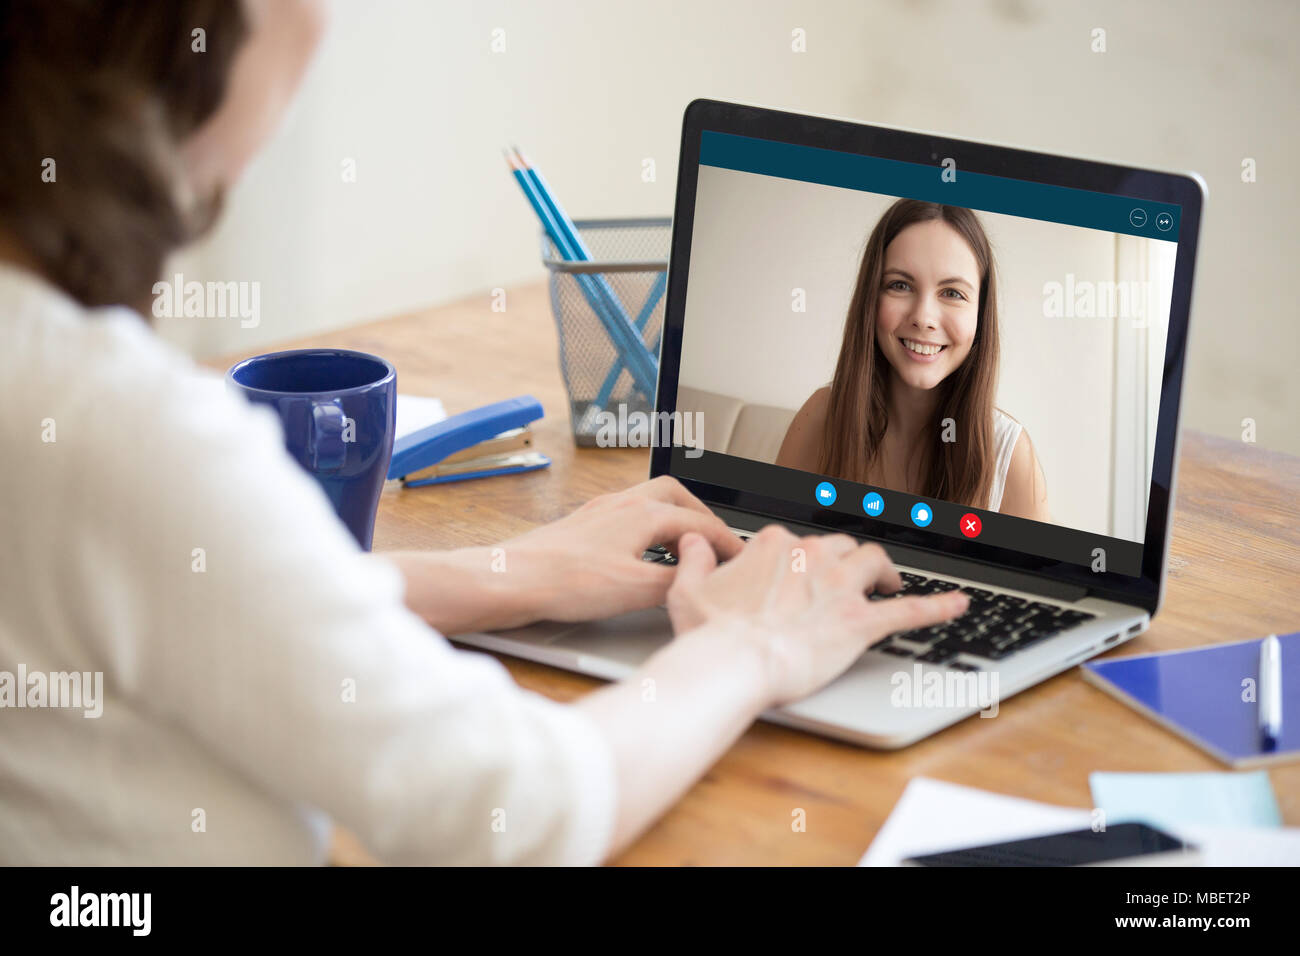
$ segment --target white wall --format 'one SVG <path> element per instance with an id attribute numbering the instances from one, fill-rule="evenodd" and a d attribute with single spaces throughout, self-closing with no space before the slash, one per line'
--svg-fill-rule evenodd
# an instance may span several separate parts
<path id="1" fill-rule="evenodd" d="M 1287 0 L 1227 4 L 1211 0 L 1095 0 L 1083 5 L 1034 0 L 930 0 L 926 2 L 695 0 L 430 3 L 425 0 L 340 0 L 329 35 L 288 122 L 230 200 L 228 220 L 207 247 L 180 259 L 188 277 L 261 281 L 263 322 L 254 330 L 215 320 L 164 322 L 165 334 L 197 354 L 221 354 L 464 296 L 481 296 L 486 309 L 489 289 L 541 279 L 534 221 L 504 171 L 499 148 L 514 140 L 534 155 L 574 216 L 670 214 L 682 108 L 696 96 L 734 99 L 1162 167 L 1197 169 L 1211 185 L 1210 213 L 1202 253 L 1186 424 L 1239 438 L 1243 417 L 1256 419 L 1259 444 L 1300 453 L 1300 378 L 1292 371 L 1300 342 L 1295 306 L 1278 285 L 1295 268 L 1300 182 L 1289 171 L 1300 142 L 1294 115 L 1300 6 Z M 1258 182 L 1241 182 L 1242 158 L 1257 160 Z M 340 162 L 356 159 L 358 182 L 341 183 Z M 506 52 L 490 53 L 491 30 L 505 28 Z M 1091 30 L 1106 29 L 1107 52 L 1091 52 Z M 806 31 L 806 53 L 791 51 L 793 29 Z M 656 161 L 656 182 L 640 178 L 645 157 Z"/>
<path id="2" fill-rule="evenodd" d="M 682 384 L 758 403 L 798 409 L 813 391 L 829 382 L 837 359 L 845 317 L 864 243 L 872 226 L 893 199 L 876 194 L 712 167 L 701 167 L 697 194 L 680 377 Z M 795 289 L 803 292 L 805 312 L 794 312 Z"/>

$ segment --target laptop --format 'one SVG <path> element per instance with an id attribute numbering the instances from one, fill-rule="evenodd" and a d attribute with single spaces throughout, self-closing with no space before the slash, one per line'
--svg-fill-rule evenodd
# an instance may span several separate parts
<path id="1" fill-rule="evenodd" d="M 1193 270 L 1207 186 L 1196 174 L 1158 171 L 838 119 L 702 99 L 684 111 L 662 337 L 650 476 L 674 475 L 743 538 L 776 521 L 798 534 L 837 532 L 880 543 L 900 570 L 904 595 L 963 589 L 972 601 L 957 621 L 882 637 L 837 679 L 811 696 L 763 714 L 764 720 L 875 748 L 901 748 L 969 717 L 996 715 L 1001 701 L 1140 634 L 1160 608 L 1166 572 Z M 543 623 L 510 631 L 462 636 L 457 642 L 607 679 L 626 677 L 672 636 L 666 610 L 654 608 L 586 624 Z M 914 458 L 896 454 L 891 480 L 880 436 L 896 395 L 930 415 L 914 481 L 898 479 Z M 660 545 L 645 560 L 672 563 L 675 557 Z"/>

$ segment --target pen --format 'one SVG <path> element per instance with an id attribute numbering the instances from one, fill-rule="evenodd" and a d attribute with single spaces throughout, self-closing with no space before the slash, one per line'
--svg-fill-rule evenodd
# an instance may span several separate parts
<path id="1" fill-rule="evenodd" d="M 1280 655 L 1280 642 L 1275 634 L 1267 636 L 1261 643 L 1259 673 L 1259 719 L 1262 748 L 1265 752 L 1275 750 L 1282 731 L 1282 697 Z"/>

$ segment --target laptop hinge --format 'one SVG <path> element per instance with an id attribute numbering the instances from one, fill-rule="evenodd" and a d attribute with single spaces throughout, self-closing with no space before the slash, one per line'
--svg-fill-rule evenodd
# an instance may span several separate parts
<path id="1" fill-rule="evenodd" d="M 1088 589 L 1078 585 L 1059 582 L 1024 572 L 898 544 L 862 535 L 856 535 L 867 540 L 873 540 L 882 545 L 895 563 L 927 569 L 939 574 L 948 574 L 997 586 L 1034 593 L 1061 600 L 1076 601 L 1088 595 Z M 710 508 L 731 527 L 742 530 L 753 531 L 776 521 L 797 534 L 819 533 L 832 533 L 827 529 L 783 519 L 775 519 L 709 503 Z"/>

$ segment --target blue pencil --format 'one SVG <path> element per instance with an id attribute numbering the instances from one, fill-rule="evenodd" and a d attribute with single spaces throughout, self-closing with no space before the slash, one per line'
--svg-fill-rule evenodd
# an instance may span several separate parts
<path id="1" fill-rule="evenodd" d="M 517 146 L 512 146 L 511 150 L 525 173 L 535 186 L 540 196 L 575 251 L 575 260 L 580 261 L 590 261 L 592 257 L 589 249 L 571 220 L 564 211 L 539 170 L 527 158 Z"/>
<path id="2" fill-rule="evenodd" d="M 666 272 L 660 272 L 655 279 L 639 314 L 634 323 L 638 333 L 643 333 L 647 324 L 666 288 Z M 599 408 L 606 407 L 624 367 L 621 361 L 616 360 L 609 372 L 597 396 L 595 404 Z M 658 353 L 657 341 L 650 350 L 652 358 Z"/>
<path id="3" fill-rule="evenodd" d="M 627 361 L 635 382 L 648 400 L 653 400 L 654 386 L 647 388 L 644 378 L 646 371 L 657 381 L 657 361 L 645 345 L 640 333 L 645 324 L 642 320 L 636 324 L 634 333 L 629 340 L 623 334 L 631 326 L 619 298 L 603 275 L 589 275 L 592 281 L 587 288 L 594 292 L 609 319 L 601 319 L 617 328 L 617 339 L 628 341 L 627 347 L 616 360 L 597 398 L 597 406 L 603 408 L 621 371 L 623 360 Z M 591 255 L 574 224 L 564 212 L 541 174 L 516 147 L 514 153 L 517 160 L 565 241 L 557 244 L 565 258 L 580 261 L 590 261 Z M 589 301 L 600 317 L 600 309 L 589 295 Z"/>
<path id="4" fill-rule="evenodd" d="M 565 233 L 580 260 L 589 261 L 592 257 L 577 228 L 566 214 L 538 168 L 532 164 L 517 146 L 511 146 L 513 151 L 534 183 L 552 215 Z M 640 341 L 645 342 L 641 336 L 666 286 L 666 273 L 660 273 L 653 284 L 640 313 L 634 323 Z M 617 357 L 597 395 L 595 405 L 599 408 L 606 407 L 624 367 L 622 360 Z M 600 293 L 618 307 L 619 298 L 604 276 L 596 276 Z M 648 353 L 654 362 L 657 377 L 657 347 Z M 647 399 L 653 399 L 653 393 L 647 393 Z"/>
<path id="5" fill-rule="evenodd" d="M 619 357 L 602 387 L 597 404 L 602 408 L 607 401 L 625 360 L 636 386 L 648 400 L 653 400 L 658 372 L 657 361 L 646 347 L 641 333 L 650 313 L 644 311 L 634 325 L 627 316 L 616 294 L 602 274 L 575 274 L 584 295 L 614 342 Z M 517 156 L 506 155 L 511 169 L 544 228 L 564 259 L 571 261 L 590 261 L 591 255 L 573 223 L 563 211 L 538 171 L 516 150 Z"/>
<path id="6" fill-rule="evenodd" d="M 545 205 L 567 240 L 574 253 L 574 259 L 581 261 L 590 261 L 592 256 L 576 226 L 564 211 L 538 168 L 533 165 L 516 145 L 512 150 Z M 611 313 L 626 317 L 620 299 L 602 274 L 593 275 L 598 293 Z"/>

